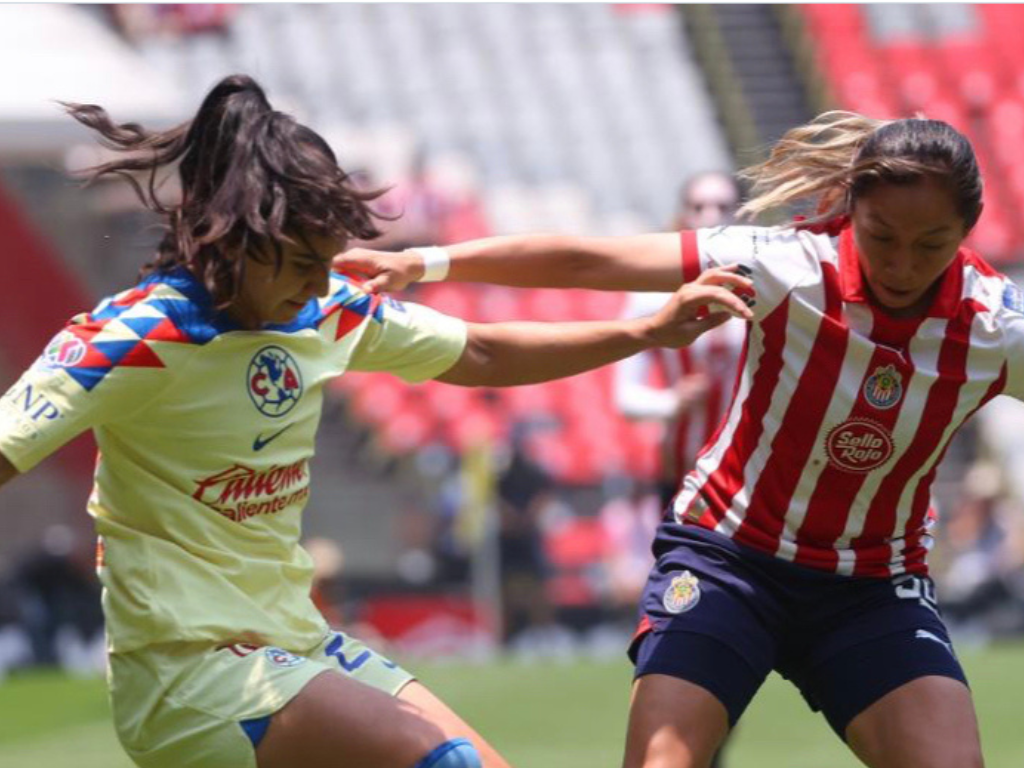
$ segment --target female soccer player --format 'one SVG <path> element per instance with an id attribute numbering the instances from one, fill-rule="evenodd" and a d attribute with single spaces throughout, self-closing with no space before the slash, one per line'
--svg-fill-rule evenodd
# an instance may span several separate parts
<path id="1" fill-rule="evenodd" d="M 784 135 L 766 162 L 749 170 L 755 194 L 744 210 L 751 215 L 779 205 L 802 204 L 821 214 L 803 223 L 776 229 L 740 226 L 612 239 L 533 236 L 487 239 L 427 254 L 433 272 L 457 279 L 521 285 L 671 291 L 709 267 L 732 267 L 751 275 L 757 296 L 741 371 L 726 417 L 690 472 L 654 543 L 657 560 L 642 601 L 640 627 L 630 650 L 636 670 L 625 758 L 627 768 L 704 766 L 772 668 L 791 680 L 863 762 L 875 768 L 950 768 L 983 765 L 971 695 L 938 611 L 926 561 L 933 517 L 928 490 L 954 431 L 976 410 L 999 393 L 1024 398 L 1024 298 L 1018 288 L 962 244 L 982 211 L 982 185 L 973 149 L 964 137 L 944 122 L 919 119 L 876 121 L 848 113 L 828 113 Z M 359 251 L 334 263 L 372 276 L 368 287 L 399 287 L 425 269 L 420 255 Z"/>
<path id="2" fill-rule="evenodd" d="M 347 370 L 390 371 L 412 382 L 432 378 L 460 385 L 513 385 L 566 376 L 626 357 L 655 344 L 684 344 L 733 315 L 750 318 L 750 310 L 728 289 L 742 279 L 717 269 L 681 292 L 653 319 L 602 323 L 476 325 L 367 293 L 352 281 L 330 273 L 330 258 L 351 238 L 377 235 L 366 194 L 355 192 L 321 137 L 271 107 L 259 86 L 246 76 L 232 76 L 212 89 L 192 121 L 162 134 L 115 123 L 97 106 L 67 105 L 71 115 L 124 155 L 95 169 L 93 178 L 113 174 L 130 178 L 144 204 L 167 216 L 168 231 L 141 284 L 74 318 L 0 401 L 0 484 L 29 469 L 80 431 L 93 429 L 101 452 L 88 509 L 96 521 L 109 650 L 112 705 L 118 735 L 133 760 L 144 768 L 367 768 L 503 768 L 507 764 L 467 725 L 403 670 L 343 632 L 331 631 L 310 600 L 312 562 L 298 544 L 324 384 Z M 175 171 L 180 178 L 181 202 L 171 204 L 157 199 L 158 172 Z M 149 174 L 145 188 L 132 177 Z"/>

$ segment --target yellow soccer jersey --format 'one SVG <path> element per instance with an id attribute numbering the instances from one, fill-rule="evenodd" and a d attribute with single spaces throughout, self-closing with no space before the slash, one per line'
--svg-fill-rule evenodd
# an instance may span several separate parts
<path id="1" fill-rule="evenodd" d="M 466 343 L 466 324 L 426 308 L 364 293 L 353 282 L 334 274 L 328 298 L 311 301 L 292 323 L 246 332 L 212 311 L 208 292 L 181 268 L 101 302 L 93 313 L 77 317 L 48 344 L 41 357 L 0 400 L 0 451 L 23 473 L 83 430 L 93 428 L 100 454 L 88 510 L 95 519 L 100 542 L 99 566 L 110 651 L 122 652 L 157 643 L 188 641 L 244 641 L 298 648 L 316 645 L 328 628 L 310 600 L 311 560 L 299 545 L 301 513 L 309 493 L 309 469 L 326 381 L 347 371 L 390 371 L 413 383 L 435 377 L 456 363 Z"/>

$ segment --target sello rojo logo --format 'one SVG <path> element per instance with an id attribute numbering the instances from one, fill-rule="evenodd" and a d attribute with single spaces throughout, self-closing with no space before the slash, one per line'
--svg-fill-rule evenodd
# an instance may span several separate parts
<path id="1" fill-rule="evenodd" d="M 859 473 L 869 472 L 885 464 L 892 455 L 894 450 L 892 437 L 886 428 L 878 423 L 868 419 L 853 418 L 838 425 L 827 434 L 825 445 L 830 463 L 837 468 L 845 471 Z"/>
<path id="2" fill-rule="evenodd" d="M 247 387 L 249 395 L 257 409 L 266 416 L 279 417 L 289 412 L 296 405 L 302 394 L 303 388 L 301 373 L 297 363 L 288 352 L 277 346 L 268 346 L 259 350 L 251 360 L 247 374 Z"/>

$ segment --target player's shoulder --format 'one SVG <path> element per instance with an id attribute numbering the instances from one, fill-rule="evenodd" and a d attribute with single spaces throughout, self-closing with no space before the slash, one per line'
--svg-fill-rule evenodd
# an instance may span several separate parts
<path id="1" fill-rule="evenodd" d="M 133 287 L 102 299 L 93 310 L 74 316 L 47 344 L 31 369 L 46 373 L 62 371 L 89 393 L 116 371 L 133 374 L 171 368 L 189 358 L 197 348 L 222 332 L 213 322 L 201 296 L 188 281 L 177 275 L 163 274 L 150 276 Z"/>
<path id="2" fill-rule="evenodd" d="M 133 287 L 103 299 L 93 311 L 77 318 L 70 327 L 129 338 L 133 337 L 149 342 L 171 342 L 183 344 L 202 345 L 235 327 L 224 315 L 215 311 L 210 294 L 202 284 L 183 267 L 169 271 L 153 273 Z"/>
<path id="3" fill-rule="evenodd" d="M 700 230 L 702 248 L 740 249 L 756 261 L 794 262 L 817 261 L 834 261 L 838 253 L 843 226 L 803 226 L 798 221 L 776 226 L 763 226 L 739 224 L 732 224 Z"/>
<path id="4" fill-rule="evenodd" d="M 974 302 L 999 321 L 1019 323 L 1024 318 L 1024 291 L 1008 276 L 1000 272 L 974 251 L 964 248 L 961 255 L 961 266 L 963 277 L 962 301 Z"/>

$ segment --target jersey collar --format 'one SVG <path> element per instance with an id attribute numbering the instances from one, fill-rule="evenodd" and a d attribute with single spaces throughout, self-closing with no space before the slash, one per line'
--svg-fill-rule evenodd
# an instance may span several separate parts
<path id="1" fill-rule="evenodd" d="M 843 301 L 850 303 L 862 303 L 874 307 L 866 290 L 851 226 L 847 225 L 840 231 L 838 253 L 840 284 Z M 966 256 L 965 250 L 961 247 L 944 274 L 939 279 L 941 283 L 937 294 L 924 316 L 936 318 L 953 318 L 957 313 L 962 294 L 963 282 L 963 267 Z"/>

